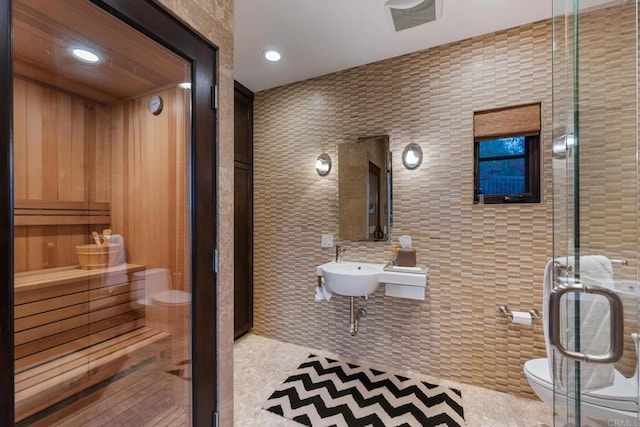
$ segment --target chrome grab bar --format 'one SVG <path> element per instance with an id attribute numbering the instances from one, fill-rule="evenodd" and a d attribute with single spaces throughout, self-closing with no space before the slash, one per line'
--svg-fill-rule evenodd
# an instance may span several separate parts
<path id="1" fill-rule="evenodd" d="M 567 271 L 569 272 L 573 271 L 573 267 L 571 265 L 567 265 L 559 262 L 560 261 L 554 261 L 554 266 L 557 270 L 562 271 Z M 626 266 L 628 265 L 628 261 L 624 259 L 611 259 L 609 260 L 612 264 L 616 264 Z"/>
<path id="2" fill-rule="evenodd" d="M 609 261 L 613 264 L 617 264 L 621 265 L 626 266 L 628 265 L 628 261 L 624 259 L 612 259 Z"/>
<path id="3" fill-rule="evenodd" d="M 623 339 L 624 335 L 623 326 L 623 305 L 621 300 L 615 292 L 607 288 L 596 286 L 590 286 L 579 283 L 572 283 L 558 286 L 553 289 L 549 296 L 549 336 L 550 342 L 562 356 L 586 362 L 597 363 L 613 363 L 617 361 L 622 357 L 623 351 Z M 561 298 L 564 294 L 573 292 L 596 294 L 604 296 L 608 300 L 610 307 L 610 335 L 611 343 L 609 352 L 602 355 L 590 355 L 569 350 L 562 346 L 561 341 L 560 318 Z"/>
<path id="4" fill-rule="evenodd" d="M 559 277 L 559 272 L 565 271 L 566 272 L 571 272 L 573 271 L 573 267 L 574 266 L 570 265 L 563 264 L 557 261 L 555 261 L 554 264 L 554 268 L 556 269 L 556 273 Z"/>
<path id="5" fill-rule="evenodd" d="M 554 261 L 553 268 L 554 266 L 554 273 L 556 277 L 568 277 L 572 273 L 574 269 L 571 264 L 565 264 L 558 261 Z M 628 261 L 624 259 L 610 259 L 611 264 L 626 266 L 628 265 Z"/>

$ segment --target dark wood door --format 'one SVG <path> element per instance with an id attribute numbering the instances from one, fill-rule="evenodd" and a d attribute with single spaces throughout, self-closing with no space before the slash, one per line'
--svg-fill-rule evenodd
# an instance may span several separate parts
<path id="1" fill-rule="evenodd" d="M 248 332 L 253 325 L 253 204 L 252 153 L 252 123 L 253 93 L 236 82 L 234 110 L 235 130 L 234 134 L 235 140 L 234 199 L 234 285 L 234 333 L 235 339 Z"/>

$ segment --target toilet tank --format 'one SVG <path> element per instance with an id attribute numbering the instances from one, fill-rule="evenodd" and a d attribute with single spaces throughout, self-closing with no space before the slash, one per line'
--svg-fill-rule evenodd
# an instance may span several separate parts
<path id="1" fill-rule="evenodd" d="M 150 305 L 153 296 L 163 291 L 171 289 L 171 275 L 170 270 L 163 268 L 155 268 L 136 273 L 136 275 L 144 280 L 145 294 L 144 305 Z"/>

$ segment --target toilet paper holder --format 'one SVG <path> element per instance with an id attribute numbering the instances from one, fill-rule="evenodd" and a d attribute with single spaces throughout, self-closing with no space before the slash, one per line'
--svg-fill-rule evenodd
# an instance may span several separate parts
<path id="1" fill-rule="evenodd" d="M 511 319 L 513 319 L 513 315 L 511 311 L 509 309 L 507 305 L 498 305 L 497 308 L 498 312 L 502 314 L 502 315 Z M 536 309 L 532 309 L 528 311 L 531 316 L 532 320 L 536 320 L 541 319 L 540 313 Z"/>

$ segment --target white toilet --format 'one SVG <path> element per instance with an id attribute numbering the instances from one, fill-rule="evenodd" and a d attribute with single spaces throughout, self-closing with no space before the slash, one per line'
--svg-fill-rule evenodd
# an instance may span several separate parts
<path id="1" fill-rule="evenodd" d="M 139 301 L 145 308 L 145 326 L 171 334 L 172 350 L 173 359 L 188 360 L 189 348 L 189 322 L 190 316 L 191 294 L 182 290 L 172 289 L 171 270 L 160 268 L 146 270 L 137 274 L 145 279 L 145 298 Z"/>
<path id="2" fill-rule="evenodd" d="M 624 377 L 621 373 L 614 369 L 614 381 L 612 385 L 603 388 L 582 393 L 581 402 L 582 425 L 637 425 L 629 423 L 637 422 L 639 418 L 638 407 L 638 393 L 637 372 L 630 378 Z M 538 397 L 551 408 L 554 401 L 553 384 L 547 358 L 540 358 L 527 361 L 524 365 L 524 373 L 530 385 Z M 561 396 L 556 401 L 556 405 L 567 405 L 566 399 Z M 636 355 L 638 352 L 638 333 L 632 335 L 636 345 Z M 608 424 L 613 420 L 620 424 Z M 573 401 L 568 403 L 573 406 Z"/>
<path id="3" fill-rule="evenodd" d="M 173 306 L 177 305 L 182 306 L 191 302 L 191 294 L 180 290 L 172 289 L 172 282 L 170 270 L 162 268 L 156 268 L 143 271 L 135 274 L 144 280 L 145 284 L 145 299 L 138 301 L 145 306 L 151 306 L 155 305 L 162 306 Z"/>

